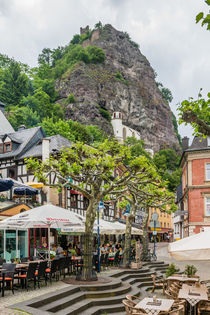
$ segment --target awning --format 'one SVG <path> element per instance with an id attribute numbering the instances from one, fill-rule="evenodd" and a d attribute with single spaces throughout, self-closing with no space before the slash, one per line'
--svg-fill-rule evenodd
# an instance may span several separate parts
<path id="1" fill-rule="evenodd" d="M 14 184 L 12 180 L 10 179 L 0 179 L 0 192 L 2 192 L 10 190 L 13 186 Z"/>
<path id="2" fill-rule="evenodd" d="M 14 189 L 14 194 L 22 196 L 30 196 L 38 194 L 40 192 L 36 189 L 31 187 L 18 187 Z"/>
<path id="3" fill-rule="evenodd" d="M 82 193 L 81 193 L 76 190 L 72 190 L 74 189 L 70 190 L 70 193 L 73 194 L 82 195 Z"/>
<path id="4" fill-rule="evenodd" d="M 172 257 L 173 256 L 176 260 L 186 261 L 193 260 L 210 260 L 210 231 L 205 231 L 207 232 L 201 232 L 174 242 L 169 244 L 168 251 Z"/>

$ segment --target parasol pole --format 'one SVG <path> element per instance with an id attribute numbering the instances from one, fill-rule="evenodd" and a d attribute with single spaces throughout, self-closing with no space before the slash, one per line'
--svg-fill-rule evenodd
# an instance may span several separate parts
<path id="1" fill-rule="evenodd" d="M 50 224 L 48 224 L 48 258 L 50 261 Z"/>

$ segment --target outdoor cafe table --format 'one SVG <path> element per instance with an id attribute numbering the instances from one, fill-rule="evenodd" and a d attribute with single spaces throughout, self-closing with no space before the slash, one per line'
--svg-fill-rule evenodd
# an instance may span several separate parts
<path id="1" fill-rule="evenodd" d="M 187 284 L 183 284 L 182 288 L 179 291 L 178 298 L 187 300 L 187 301 L 190 305 L 190 311 L 192 314 L 192 308 L 194 308 L 194 312 L 196 313 L 196 307 L 195 307 L 197 303 L 203 300 L 208 300 L 207 288 L 205 284 L 198 286 L 191 286 Z"/>
<path id="2" fill-rule="evenodd" d="M 174 276 L 170 276 L 166 278 L 168 279 L 166 279 L 168 283 L 169 286 L 170 284 L 171 283 L 175 281 L 178 281 L 183 283 L 187 282 L 190 283 L 188 282 L 192 283 L 199 282 L 200 278 L 194 277 L 188 277 L 185 275 L 178 275 Z"/>
<path id="3" fill-rule="evenodd" d="M 160 313 L 162 311 L 168 312 L 171 308 L 174 302 L 174 300 L 170 299 L 157 299 L 156 302 L 152 299 L 154 298 L 145 298 L 139 302 L 135 307 L 137 309 L 139 308 L 144 310 L 147 314 L 152 315 L 156 315 Z"/>

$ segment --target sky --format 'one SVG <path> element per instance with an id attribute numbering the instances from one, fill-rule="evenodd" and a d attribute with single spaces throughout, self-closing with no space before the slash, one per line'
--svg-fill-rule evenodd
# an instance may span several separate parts
<path id="1" fill-rule="evenodd" d="M 38 54 L 46 47 L 54 48 L 68 44 L 74 34 L 79 33 L 79 28 L 88 25 L 92 28 L 99 20 L 104 24 L 112 24 L 116 29 L 128 32 L 133 40 L 139 44 L 141 52 L 146 56 L 153 68 L 158 74 L 157 81 L 161 82 L 171 90 L 174 98 L 171 104 L 172 111 L 177 115 L 177 104 L 185 99 L 192 97 L 196 98 L 200 88 L 203 88 L 203 97 L 210 91 L 209 84 L 210 64 L 209 60 L 210 44 L 210 32 L 195 23 L 195 16 L 201 11 L 207 12 L 208 7 L 203 0 L 102 0 L 4 0 L 0 0 L 0 52 L 32 66 L 36 66 Z M 178 129 L 182 137 L 187 136 L 192 137 L 192 129 L 183 125 Z"/>

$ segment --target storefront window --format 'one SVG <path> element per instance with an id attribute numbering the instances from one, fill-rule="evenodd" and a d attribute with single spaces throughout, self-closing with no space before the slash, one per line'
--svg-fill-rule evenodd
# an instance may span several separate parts
<path id="1" fill-rule="evenodd" d="M 28 235 L 27 231 L 23 231 L 19 230 L 18 233 L 18 257 L 20 258 L 24 257 L 28 257 Z"/>
<path id="2" fill-rule="evenodd" d="M 4 258 L 4 230 L 0 230 L 0 257 L 3 258 Z"/>
<path id="3" fill-rule="evenodd" d="M 10 261 L 11 259 L 15 259 L 16 257 L 16 231 L 14 230 L 6 230 L 6 257 L 5 255 L 6 261 Z"/>

